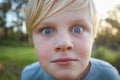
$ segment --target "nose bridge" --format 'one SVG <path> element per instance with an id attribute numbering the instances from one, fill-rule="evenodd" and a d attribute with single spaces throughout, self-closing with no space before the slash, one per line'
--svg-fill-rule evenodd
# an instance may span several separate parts
<path id="1" fill-rule="evenodd" d="M 68 32 L 64 30 L 63 30 L 60 32 L 59 33 L 57 37 L 59 39 L 56 39 L 59 44 L 63 44 L 71 42 L 71 40 L 70 36 Z"/>
<path id="2" fill-rule="evenodd" d="M 72 40 L 68 32 L 63 30 L 64 31 L 62 31 L 57 35 L 55 43 L 55 49 L 56 51 L 67 50 L 71 50 L 73 47 Z"/>

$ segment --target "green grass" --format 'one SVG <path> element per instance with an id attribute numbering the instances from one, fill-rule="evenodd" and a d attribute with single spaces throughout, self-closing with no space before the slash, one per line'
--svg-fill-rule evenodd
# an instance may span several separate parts
<path id="1" fill-rule="evenodd" d="M 22 47 L 22 46 L 20 47 L 16 46 L 18 47 L 14 46 L 15 47 L 9 46 L 0 46 L 0 65 L 1 63 L 4 67 L 4 73 L 0 74 L 0 80 L 20 80 L 21 74 L 21 72 L 25 66 L 30 64 L 36 61 L 37 61 L 36 55 L 34 49 L 31 47 L 26 47 L 28 46 L 24 47 L 26 46 Z"/>

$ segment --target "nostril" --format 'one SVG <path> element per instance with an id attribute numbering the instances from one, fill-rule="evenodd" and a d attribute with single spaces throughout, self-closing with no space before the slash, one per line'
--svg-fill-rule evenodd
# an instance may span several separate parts
<path id="1" fill-rule="evenodd" d="M 62 50 L 63 51 L 68 50 L 72 50 L 72 47 L 59 47 L 54 49 L 56 50 L 54 51 L 58 51 Z"/>
<path id="2" fill-rule="evenodd" d="M 59 48 L 54 49 L 57 51 L 58 51 L 61 49 Z"/>
<path id="3" fill-rule="evenodd" d="M 71 47 L 67 47 L 67 50 L 71 50 L 73 48 Z"/>
<path id="4" fill-rule="evenodd" d="M 61 51 L 72 50 L 73 48 L 73 43 L 70 43 L 66 42 L 68 43 L 63 43 L 55 45 L 55 51 Z"/>

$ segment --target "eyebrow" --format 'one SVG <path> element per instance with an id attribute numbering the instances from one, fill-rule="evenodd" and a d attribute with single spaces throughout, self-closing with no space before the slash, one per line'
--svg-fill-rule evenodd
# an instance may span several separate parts
<path id="1" fill-rule="evenodd" d="M 74 20 L 70 23 L 73 24 L 80 24 L 86 28 L 91 28 L 92 26 L 91 27 L 91 22 L 89 21 L 83 20 L 85 19 L 81 19 L 79 20 Z"/>
<path id="2" fill-rule="evenodd" d="M 81 24 L 86 26 L 90 26 L 89 23 L 86 23 L 91 21 L 87 21 L 83 19 L 75 19 L 77 20 L 72 20 L 68 23 L 71 25 L 71 24 L 75 24 L 75 23 L 77 24 Z M 44 21 L 39 24 L 40 25 L 47 25 L 45 24 L 52 25 L 57 25 L 55 22 L 51 21 Z"/>
<path id="3" fill-rule="evenodd" d="M 78 20 L 74 20 L 70 22 L 73 23 L 78 23 L 89 24 L 85 21 L 87 20 L 80 19 Z"/>
<path id="4" fill-rule="evenodd" d="M 53 26 L 58 25 L 54 22 L 48 21 L 49 22 L 45 21 L 47 22 L 42 22 L 39 24 L 40 26 L 45 25 L 55 25 Z"/>

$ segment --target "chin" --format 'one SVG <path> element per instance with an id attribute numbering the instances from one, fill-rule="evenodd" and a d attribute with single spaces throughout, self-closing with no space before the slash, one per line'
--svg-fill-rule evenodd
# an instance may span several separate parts
<path id="1" fill-rule="evenodd" d="M 56 77 L 55 80 L 76 80 L 76 78 L 75 77 L 67 76 L 58 76 L 60 77 Z"/>
<path id="2" fill-rule="evenodd" d="M 63 73 L 54 75 L 55 80 L 76 80 L 78 76 L 77 75 L 72 73 L 71 71 L 71 73 L 67 73 L 67 71 L 65 74 L 65 72 Z"/>

